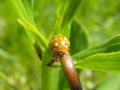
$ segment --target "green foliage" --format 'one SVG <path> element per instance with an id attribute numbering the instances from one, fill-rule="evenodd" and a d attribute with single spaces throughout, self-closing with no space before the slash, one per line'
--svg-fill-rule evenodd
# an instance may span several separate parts
<path id="1" fill-rule="evenodd" d="M 82 59 L 87 57 L 91 55 L 93 55 L 99 53 L 105 53 L 119 51 L 120 49 L 120 43 L 119 45 L 120 41 L 120 35 L 117 35 L 115 36 L 109 40 L 105 42 L 104 43 L 91 48 L 89 48 L 80 52 L 76 53 L 78 54 L 73 55 L 73 58 L 76 59 Z"/>
<path id="2" fill-rule="evenodd" d="M 72 55 L 87 48 L 88 46 L 88 42 L 87 37 L 85 31 L 82 26 L 83 25 L 81 25 L 75 20 L 74 19 L 71 25 L 70 39 L 70 45 L 71 43 L 70 48 L 70 52 Z"/>
<path id="3" fill-rule="evenodd" d="M 87 0 L 63 0 L 59 1 L 55 0 L 4 0 L 0 2 L 0 45 L 0 61 L 1 65 L 0 66 L 0 82 L 2 82 L 0 86 L 0 90 L 29 90 L 33 89 L 42 90 L 65 90 L 69 88 L 65 77 L 60 67 L 60 62 L 55 63 L 54 67 L 47 67 L 46 64 L 52 59 L 53 55 L 49 47 L 49 42 L 53 36 L 53 34 L 63 34 L 70 39 L 71 46 L 70 48 L 70 52 L 74 60 L 75 67 L 79 70 L 84 69 L 95 70 L 91 73 L 84 71 L 84 70 L 80 72 L 80 76 L 84 90 L 119 90 L 119 81 L 120 75 L 114 75 L 108 76 L 109 72 L 115 72 L 120 73 L 120 55 L 120 33 L 119 29 L 120 25 L 119 17 L 120 19 L 119 11 L 120 1 L 117 0 L 113 1 L 112 0 L 108 1 L 103 0 L 99 1 L 91 0 L 93 1 Z M 100 74 L 97 75 L 95 71 L 102 71 L 107 73 L 100 75 L 102 72 L 96 72 Z M 24 29 L 27 34 L 29 38 L 29 40 L 24 33 Z M 41 60 L 36 54 L 42 55 Z M 107 78 L 105 81 L 102 79 Z"/>
<path id="4" fill-rule="evenodd" d="M 27 33 L 29 37 L 33 43 L 34 45 L 36 41 L 38 43 L 39 43 L 41 47 L 42 50 L 44 51 L 44 50 L 47 46 L 47 42 L 45 38 L 43 36 L 38 30 L 34 22 L 34 20 L 32 12 L 32 0 L 16 0 L 18 1 L 14 0 L 10 0 L 11 4 L 16 7 L 13 8 L 17 11 L 16 12 L 18 15 L 20 19 L 18 19 L 18 22 L 25 28 Z M 33 34 L 34 32 L 35 34 L 36 35 Z M 37 40 L 38 37 L 38 42 Z"/>
<path id="5" fill-rule="evenodd" d="M 61 0 L 61 4 L 60 2 L 57 13 L 57 19 L 58 27 L 58 31 L 55 32 L 57 33 L 61 33 L 65 35 L 65 36 L 69 38 L 70 33 L 71 21 L 73 17 L 74 16 L 76 11 L 80 4 L 81 0 L 73 0 L 75 1 L 71 0 Z"/>
<path id="6" fill-rule="evenodd" d="M 119 70 L 120 66 L 120 55 L 119 57 L 120 53 L 120 52 L 114 52 L 110 53 L 106 53 L 96 54 L 88 57 L 79 62 L 78 62 L 75 64 L 76 68 L 89 69 L 99 71 L 105 71 L 116 72 L 120 72 L 120 68 Z"/>

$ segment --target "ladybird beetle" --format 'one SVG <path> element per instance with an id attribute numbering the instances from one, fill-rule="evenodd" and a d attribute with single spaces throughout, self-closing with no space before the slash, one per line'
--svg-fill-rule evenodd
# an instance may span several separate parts
<path id="1" fill-rule="evenodd" d="M 68 52 L 69 51 L 70 43 L 68 39 L 64 36 L 61 34 L 59 35 L 55 35 L 52 40 L 50 44 L 50 46 L 53 51 L 55 55 L 61 53 Z"/>
<path id="2" fill-rule="evenodd" d="M 65 52 L 69 52 L 70 43 L 68 39 L 64 36 L 61 34 L 59 35 L 55 35 L 52 40 L 50 44 L 50 46 L 54 54 L 55 55 L 51 61 L 52 62 L 50 62 L 46 65 L 50 66 L 57 60 L 65 54 Z"/>

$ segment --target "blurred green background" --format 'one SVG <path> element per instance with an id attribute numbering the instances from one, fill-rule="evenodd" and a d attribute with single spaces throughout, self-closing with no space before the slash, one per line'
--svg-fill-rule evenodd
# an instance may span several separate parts
<path id="1" fill-rule="evenodd" d="M 31 42 L 27 36 L 24 30 L 25 29 L 21 27 L 16 20 L 17 16 L 10 3 L 9 0 L 0 0 L 0 90 L 40 90 L 41 84 L 41 63 L 37 54 Z M 82 2 L 75 16 L 75 18 L 82 26 L 87 34 L 88 40 L 88 47 L 94 46 L 98 44 L 119 33 L 120 33 L 120 0 L 82 0 Z M 91 71 L 89 70 L 83 70 L 80 75 L 81 81 L 85 90 L 120 90 L 120 75 L 118 74 Z M 59 4 L 59 0 L 34 0 L 34 18 L 38 28 L 43 30 L 42 31 L 42 32 L 46 37 L 47 38 L 54 28 L 56 17 L 57 8 Z"/>

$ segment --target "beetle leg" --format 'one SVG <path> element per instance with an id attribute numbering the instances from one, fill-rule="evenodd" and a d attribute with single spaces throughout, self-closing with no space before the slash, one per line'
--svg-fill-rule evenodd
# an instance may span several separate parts
<path id="1" fill-rule="evenodd" d="M 56 56 L 52 58 L 52 60 L 46 65 L 51 66 L 58 60 L 59 56 L 56 55 Z"/>

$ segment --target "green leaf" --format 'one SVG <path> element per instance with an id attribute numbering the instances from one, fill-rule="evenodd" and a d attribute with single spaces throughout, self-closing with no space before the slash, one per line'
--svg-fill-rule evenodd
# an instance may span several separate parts
<path id="1" fill-rule="evenodd" d="M 32 24 L 36 24 L 34 23 L 33 10 L 33 0 L 22 0 L 22 2 L 26 10 L 28 16 L 30 20 L 31 23 L 32 21 Z"/>
<path id="2" fill-rule="evenodd" d="M 22 21 L 19 19 L 16 20 L 20 23 L 18 24 L 20 24 L 26 29 L 32 32 L 34 34 L 32 34 L 37 43 L 39 43 L 40 46 L 42 51 L 44 51 L 44 48 L 47 48 L 47 44 L 48 42 L 47 41 L 43 36 L 37 29 L 36 27 L 27 22 L 23 21 Z M 34 45 L 36 44 L 35 42 Z M 35 38 L 35 36 L 36 36 L 36 37 Z"/>
<path id="3" fill-rule="evenodd" d="M 62 23 L 61 27 L 63 28 L 64 27 L 68 24 L 75 14 L 76 11 L 80 4 L 81 0 L 68 0 L 67 6 L 64 12 L 63 17 Z"/>
<path id="4" fill-rule="evenodd" d="M 23 20 L 29 20 L 29 18 L 25 8 L 21 0 L 16 0 L 18 1 L 14 0 L 10 0 L 11 4 L 20 18 Z"/>
<path id="5" fill-rule="evenodd" d="M 77 12 L 77 8 L 79 7 L 81 0 L 61 0 L 61 2 L 58 8 L 57 15 L 57 22 L 59 29 L 59 30 L 55 32 L 60 33 L 61 33 L 68 37 L 69 37 L 70 33 L 71 19 L 72 21 L 73 15 L 74 17 L 76 10 Z"/>
<path id="6" fill-rule="evenodd" d="M 33 23 L 34 22 L 30 22 L 31 20 L 29 16 L 29 13 L 27 12 L 25 7 L 24 6 L 24 5 L 21 0 L 10 0 L 11 4 L 19 17 L 22 21 Z M 26 30 L 26 34 L 27 33 L 29 37 L 33 44 L 34 42 L 35 44 L 35 40 L 32 34 L 29 30 Z M 28 5 L 27 7 L 29 7 Z M 27 3 L 27 2 L 26 1 L 26 3 Z"/>
<path id="7" fill-rule="evenodd" d="M 42 51 L 44 51 L 47 47 L 47 41 L 44 37 L 38 30 L 35 24 L 33 16 L 32 7 L 33 7 L 32 2 L 33 4 L 32 0 L 10 0 L 11 4 L 12 4 L 14 9 L 15 9 L 17 14 L 18 14 L 19 18 L 20 19 L 17 19 L 19 23 L 20 24 L 24 27 L 26 32 L 30 39 L 33 44 L 37 43 L 35 42 L 39 43 L 39 45 Z"/>
<path id="8" fill-rule="evenodd" d="M 70 37 L 70 52 L 72 55 L 78 52 L 79 51 L 80 51 L 87 48 L 88 46 L 88 42 L 86 34 L 82 26 L 75 20 L 74 19 L 71 26 Z"/>
<path id="9" fill-rule="evenodd" d="M 75 66 L 77 68 L 85 69 L 89 69 L 99 71 L 106 71 L 115 72 L 119 72 L 120 74 L 120 51 L 116 52 L 108 53 L 102 53 L 93 55 L 86 58 L 76 63 Z"/>
<path id="10" fill-rule="evenodd" d="M 117 35 L 107 41 L 104 42 L 104 43 L 91 48 L 86 49 L 77 53 L 78 54 L 73 55 L 74 60 L 84 59 L 85 58 L 92 55 L 99 53 L 104 53 L 113 52 L 120 51 L 120 34 Z"/>

